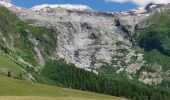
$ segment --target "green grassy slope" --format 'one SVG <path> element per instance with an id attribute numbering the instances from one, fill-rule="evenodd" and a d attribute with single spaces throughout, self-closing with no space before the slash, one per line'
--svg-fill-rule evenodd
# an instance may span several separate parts
<path id="1" fill-rule="evenodd" d="M 14 73 L 16 74 L 20 74 L 22 72 L 22 68 L 11 59 L 8 57 L 7 58 L 7 54 L 6 56 L 3 52 L 0 51 L 0 66 L 3 67 L 4 67 L 10 70 Z"/>
<path id="2" fill-rule="evenodd" d="M 29 30 L 34 28 L 31 28 L 25 23 L 21 21 L 11 12 L 5 8 L 1 6 L 0 7 L 0 35 L 6 39 L 5 44 L 4 42 L 0 42 L 0 47 L 2 50 L 6 50 L 6 53 L 8 53 L 10 52 L 18 56 L 24 57 L 22 58 L 35 66 L 36 64 L 32 51 L 31 46 L 32 45 L 28 40 L 27 38 L 28 32 L 25 31 L 33 32 L 32 33 L 34 32 Z M 15 41 L 16 40 L 18 41 Z"/>
<path id="3" fill-rule="evenodd" d="M 27 62 L 36 67 L 38 66 L 38 62 L 35 56 L 34 47 L 33 49 L 34 45 L 29 39 L 29 37 L 35 38 L 37 40 L 41 43 L 43 43 L 43 47 L 44 51 L 43 53 L 47 55 L 51 52 L 49 51 L 54 49 L 52 48 L 55 48 L 57 44 L 56 43 L 56 39 L 54 33 L 57 33 L 51 28 L 50 30 L 50 28 L 48 29 L 44 27 L 40 27 L 32 26 L 28 25 L 28 23 L 22 21 L 13 13 L 8 10 L 4 7 L 0 6 L 0 37 L 0 49 L 4 50 L 7 53 L 17 58 L 18 56 L 22 58 Z M 48 37 L 43 36 L 46 34 Z M 48 49 L 49 48 L 51 49 Z"/>
<path id="4" fill-rule="evenodd" d="M 148 18 L 148 22 L 151 23 L 146 27 L 141 29 L 137 32 L 136 32 L 134 36 L 140 47 L 144 48 L 146 52 L 145 55 L 145 60 L 149 63 L 157 63 L 163 66 L 163 70 L 167 70 L 170 69 L 169 65 L 170 59 L 170 16 L 169 18 L 170 14 L 169 10 L 161 13 L 157 13 L 149 19 Z M 153 54 L 154 53 L 156 54 Z"/>
<path id="5" fill-rule="evenodd" d="M 39 100 L 124 100 L 126 99 L 120 98 L 109 96 L 98 94 L 87 92 L 80 91 L 76 90 L 63 88 L 50 86 L 39 84 L 24 82 L 25 81 L 18 80 L 11 78 L 6 77 L 2 75 L 0 75 L 0 100 L 36 100 L 34 99 Z"/>
<path id="6" fill-rule="evenodd" d="M 135 37 L 140 46 L 144 48 L 145 50 L 150 51 L 154 49 L 158 49 L 161 53 L 168 55 L 170 55 L 169 50 L 170 52 L 170 27 L 169 29 L 170 25 L 170 12 L 168 11 L 164 11 L 166 12 L 158 13 L 156 14 L 149 19 L 148 20 L 150 24 L 150 25 L 144 28 L 139 30 L 135 35 Z"/>
<path id="7" fill-rule="evenodd" d="M 134 38 L 135 38 L 139 46 L 144 49 L 144 58 L 146 61 L 146 63 L 143 69 L 149 72 L 154 73 L 158 72 L 154 65 L 156 64 L 161 67 L 161 70 L 158 71 L 162 72 L 160 74 L 163 78 L 164 79 L 161 85 L 163 84 L 163 87 L 170 87 L 169 85 L 170 81 L 169 75 L 165 74 L 166 73 L 170 73 L 168 72 L 170 69 L 170 32 L 170 11 L 163 11 L 165 12 L 157 13 L 152 16 L 147 20 L 150 23 L 147 25 L 148 26 L 141 29 L 139 29 L 139 31 L 134 34 Z"/>

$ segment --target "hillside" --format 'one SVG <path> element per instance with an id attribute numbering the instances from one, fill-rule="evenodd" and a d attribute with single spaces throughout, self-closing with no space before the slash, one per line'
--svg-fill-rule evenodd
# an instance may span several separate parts
<path id="1" fill-rule="evenodd" d="M 170 13 L 168 10 L 160 13 L 157 13 L 152 16 L 147 20 L 148 24 L 146 27 L 142 28 L 139 30 L 134 34 L 134 38 L 136 39 L 137 43 L 140 47 L 144 49 L 144 58 L 146 61 L 146 63 L 144 67 L 143 68 L 147 74 L 147 75 L 145 74 L 146 77 L 150 77 L 151 78 L 155 76 L 153 75 L 157 76 L 157 80 L 163 81 L 161 83 L 161 85 L 170 87 L 169 86 L 170 80 L 168 74 L 169 76 L 170 66 L 169 68 L 170 62 L 169 64 L 170 60 L 170 30 L 169 28 L 170 24 L 170 20 L 169 15 L 170 17 Z M 143 75 L 140 76 L 144 76 L 144 72 Z"/>
<path id="2" fill-rule="evenodd" d="M 114 97 L 97 94 L 93 93 L 80 91 L 76 90 L 63 88 L 52 86 L 43 85 L 41 84 L 31 83 L 6 77 L 2 75 L 0 75 L 0 89 L 1 87 L 0 94 L 0 100 L 57 100 L 55 99 L 62 100 L 97 100 L 124 100 L 126 99 Z"/>

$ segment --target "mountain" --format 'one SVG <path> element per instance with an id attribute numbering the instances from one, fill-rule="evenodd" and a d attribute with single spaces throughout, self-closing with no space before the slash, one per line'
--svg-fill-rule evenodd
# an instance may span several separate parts
<path id="1" fill-rule="evenodd" d="M 155 100 L 160 100 L 160 98 L 164 98 L 164 100 L 168 100 L 169 93 L 170 71 L 169 64 L 170 60 L 169 53 L 169 14 L 170 4 L 149 4 L 145 7 L 143 7 L 129 11 L 121 12 L 101 12 L 94 10 L 87 6 L 83 5 L 72 5 L 68 4 L 62 5 L 52 5 L 46 4 L 33 7 L 29 9 L 18 7 L 12 4 L 0 1 L 0 25 L 0 60 L 0 71 L 7 76 L 22 79 L 29 81 L 61 86 L 90 91 L 129 98 L 133 98 L 137 100 L 143 100 L 151 98 Z M 127 91 L 131 91 L 128 94 Z"/>
<path id="2" fill-rule="evenodd" d="M 136 52 L 138 48 L 134 48 L 132 44 L 133 40 L 133 35 L 137 28 L 145 24 L 145 20 L 152 16 L 156 11 L 151 10 L 158 6 L 157 11 L 164 8 L 164 6 L 152 4 L 150 4 L 145 8 L 140 8 L 136 10 L 132 10 L 127 12 L 122 12 L 110 13 L 100 12 L 93 10 L 88 7 L 81 5 L 44 5 L 36 6 L 30 9 L 26 9 L 18 8 L 14 6 L 7 8 L 14 12 L 15 12 L 20 19 L 34 26 L 51 28 L 58 32 L 51 33 L 51 35 L 47 34 L 43 34 L 40 36 L 29 36 L 29 42 L 32 42 L 34 46 L 33 53 L 36 57 L 37 63 L 39 67 L 43 67 L 47 58 L 64 58 L 67 62 L 75 64 L 77 67 L 92 70 L 99 72 L 97 70 L 101 71 L 102 67 L 109 66 L 118 73 L 122 73 L 126 75 L 131 79 L 135 78 L 137 74 L 144 73 L 142 72 L 138 73 L 139 70 L 145 65 L 145 61 L 142 52 Z M 157 84 L 162 82 L 162 77 L 158 76 L 155 80 L 155 76 L 153 79 L 141 80 L 141 77 L 138 77 L 141 82 L 152 84 Z M 46 55 L 48 51 L 48 56 Z M 50 46 L 50 48 L 46 46 Z M 19 57 L 23 59 L 25 58 Z"/>

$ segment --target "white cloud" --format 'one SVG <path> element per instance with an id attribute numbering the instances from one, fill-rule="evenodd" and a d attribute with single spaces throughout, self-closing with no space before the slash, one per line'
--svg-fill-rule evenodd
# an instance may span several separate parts
<path id="1" fill-rule="evenodd" d="M 143 6 L 148 4 L 149 3 L 159 3 L 157 4 L 162 3 L 160 4 L 164 3 L 162 4 L 170 3 L 170 0 L 107 0 L 105 1 L 114 2 L 123 3 L 127 2 L 131 2 L 139 6 Z"/>

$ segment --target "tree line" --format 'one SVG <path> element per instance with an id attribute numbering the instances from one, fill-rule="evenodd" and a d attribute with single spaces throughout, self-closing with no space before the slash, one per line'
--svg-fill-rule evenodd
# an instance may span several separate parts
<path id="1" fill-rule="evenodd" d="M 62 86 L 72 88 L 86 91 L 90 91 L 98 93 L 106 94 L 114 96 L 124 97 L 129 99 L 138 100 L 169 100 L 170 96 L 170 91 L 162 88 L 153 86 L 145 85 L 141 83 L 134 82 L 130 80 L 126 79 L 112 78 L 112 79 L 100 76 L 101 75 L 97 75 L 92 72 L 89 72 L 82 69 L 76 68 L 75 65 L 71 64 L 67 64 L 64 60 L 55 60 L 53 61 L 49 61 L 47 62 L 45 68 L 41 71 L 42 75 L 52 82 L 54 82 L 55 85 L 62 84 Z"/>

